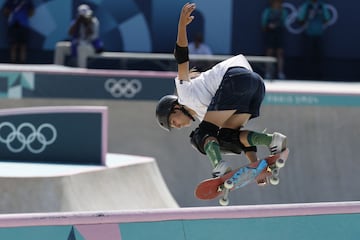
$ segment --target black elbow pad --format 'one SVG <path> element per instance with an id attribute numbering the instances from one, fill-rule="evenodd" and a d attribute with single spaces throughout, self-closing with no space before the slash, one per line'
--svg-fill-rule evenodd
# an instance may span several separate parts
<path id="1" fill-rule="evenodd" d="M 174 51 L 174 55 L 176 60 L 178 64 L 181 64 L 186 62 L 189 61 L 189 52 L 188 47 L 181 47 L 176 44 Z"/>

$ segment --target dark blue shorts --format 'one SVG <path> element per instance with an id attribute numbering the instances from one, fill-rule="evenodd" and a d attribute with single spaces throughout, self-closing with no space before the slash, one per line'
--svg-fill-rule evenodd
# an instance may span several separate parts
<path id="1" fill-rule="evenodd" d="M 265 86 L 262 78 L 258 74 L 241 67 L 234 67 L 227 70 L 219 87 L 208 108 L 208 112 L 209 111 L 236 110 L 236 113 L 247 113 L 252 114 L 250 118 L 254 118 L 259 116 L 260 112 L 260 107 L 265 95 Z"/>

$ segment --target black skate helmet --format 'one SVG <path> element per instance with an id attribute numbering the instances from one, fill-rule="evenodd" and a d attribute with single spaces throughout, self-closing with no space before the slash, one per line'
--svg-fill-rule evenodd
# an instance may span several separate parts
<path id="1" fill-rule="evenodd" d="M 184 106 L 178 103 L 178 97 L 175 95 L 167 95 L 163 97 L 159 100 L 159 101 L 156 108 L 156 116 L 159 126 L 168 131 L 170 131 L 171 127 L 169 122 L 169 118 L 170 114 L 174 111 L 174 105 L 179 104 L 179 108 L 177 108 L 181 111 L 193 121 L 195 121 L 194 117 L 190 114 L 190 113 Z"/>
<path id="2" fill-rule="evenodd" d="M 172 130 L 169 122 L 169 116 L 173 110 L 174 106 L 178 103 L 178 97 L 174 95 L 167 95 L 163 97 L 162 97 L 159 101 L 156 108 L 156 116 L 159 126 L 168 131 Z"/>

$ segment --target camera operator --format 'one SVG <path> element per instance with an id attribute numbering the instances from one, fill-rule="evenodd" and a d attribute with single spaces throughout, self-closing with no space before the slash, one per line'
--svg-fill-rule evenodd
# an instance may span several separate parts
<path id="1" fill-rule="evenodd" d="M 103 51 L 103 44 L 99 37 L 99 22 L 97 18 L 93 16 L 93 12 L 89 6 L 85 4 L 83 4 L 78 7 L 78 12 L 77 16 L 72 23 L 70 27 L 68 32 L 71 37 L 71 56 L 77 58 L 77 67 L 86 67 L 87 57 L 96 53 L 99 53 Z"/>

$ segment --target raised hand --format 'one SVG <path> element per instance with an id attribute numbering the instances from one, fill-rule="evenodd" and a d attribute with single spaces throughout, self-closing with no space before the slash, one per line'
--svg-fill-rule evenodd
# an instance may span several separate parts
<path id="1" fill-rule="evenodd" d="M 179 25 L 184 26 L 186 26 L 192 22 L 194 18 L 195 17 L 191 15 L 196 8 L 196 7 L 195 3 L 186 3 L 183 7 L 181 11 L 180 17 L 179 20 Z"/>

